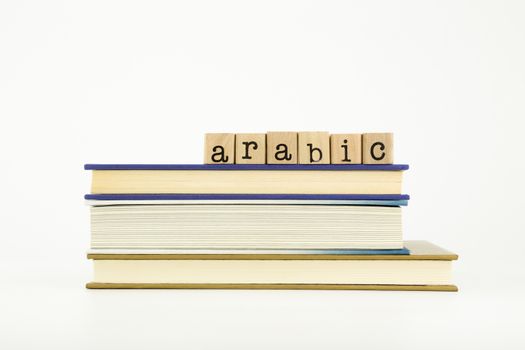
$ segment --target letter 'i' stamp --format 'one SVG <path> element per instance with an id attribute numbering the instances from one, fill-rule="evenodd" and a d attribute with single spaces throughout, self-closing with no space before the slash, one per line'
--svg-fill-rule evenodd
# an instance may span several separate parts
<path id="1" fill-rule="evenodd" d="M 361 134 L 331 134 L 330 137 L 331 164 L 362 164 L 362 139 Z"/>

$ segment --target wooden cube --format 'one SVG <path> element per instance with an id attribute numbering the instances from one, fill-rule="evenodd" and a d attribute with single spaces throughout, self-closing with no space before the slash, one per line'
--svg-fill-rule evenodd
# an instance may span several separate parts
<path id="1" fill-rule="evenodd" d="M 298 142 L 299 164 L 330 164 L 330 140 L 328 132 L 298 132 Z"/>
<path id="2" fill-rule="evenodd" d="M 235 134 L 231 133 L 207 133 L 205 136 L 205 155 L 204 164 L 233 164 L 235 160 Z"/>
<path id="3" fill-rule="evenodd" d="M 362 134 L 331 134 L 330 137 L 330 156 L 331 164 L 362 164 Z"/>
<path id="4" fill-rule="evenodd" d="M 267 145 L 267 164 L 297 164 L 297 132 L 268 132 L 266 141 Z"/>
<path id="5" fill-rule="evenodd" d="M 266 164 L 266 134 L 258 134 L 246 133 L 244 134 L 235 134 L 235 164 Z"/>
<path id="6" fill-rule="evenodd" d="M 393 133 L 365 133 L 362 137 L 362 156 L 364 164 L 393 164 Z"/>

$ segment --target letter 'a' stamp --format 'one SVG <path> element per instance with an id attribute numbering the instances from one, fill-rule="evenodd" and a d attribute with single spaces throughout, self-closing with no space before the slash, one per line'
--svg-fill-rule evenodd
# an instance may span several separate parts
<path id="1" fill-rule="evenodd" d="M 267 132 L 267 164 L 298 164 L 297 151 L 297 132 Z"/>
<path id="2" fill-rule="evenodd" d="M 235 160 L 235 133 L 209 133 L 205 135 L 205 155 L 204 164 L 234 164 Z"/>

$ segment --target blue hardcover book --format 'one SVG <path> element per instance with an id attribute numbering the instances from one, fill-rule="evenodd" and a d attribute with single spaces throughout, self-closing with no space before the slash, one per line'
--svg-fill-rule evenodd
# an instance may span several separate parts
<path id="1" fill-rule="evenodd" d="M 233 195 L 271 195 L 275 197 L 258 199 L 314 200 L 318 199 L 329 200 L 408 200 L 401 194 L 402 174 L 409 166 L 400 164 L 376 165 L 357 164 L 353 165 L 239 165 L 235 164 L 219 165 L 156 164 L 86 164 L 85 169 L 92 170 L 92 193 L 97 195 L 134 194 L 167 194 L 202 195 L 219 194 L 228 196 Z M 276 198 L 282 195 L 294 195 L 299 197 Z M 328 196 L 326 197 L 301 197 L 299 196 Z M 338 195 L 346 195 L 346 198 L 337 198 Z M 381 197 L 382 195 L 397 196 L 397 197 Z"/>
<path id="2" fill-rule="evenodd" d="M 309 194 L 305 195 L 297 194 L 86 194 L 84 197 L 90 205 L 122 205 L 157 204 L 161 205 L 168 204 L 264 204 L 291 205 L 348 205 L 371 206 L 406 206 L 410 197 L 407 195 L 348 195 L 326 194 Z"/>

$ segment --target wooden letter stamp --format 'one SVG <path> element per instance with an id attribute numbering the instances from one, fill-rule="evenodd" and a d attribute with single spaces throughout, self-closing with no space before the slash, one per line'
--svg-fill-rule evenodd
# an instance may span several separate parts
<path id="1" fill-rule="evenodd" d="M 361 134 L 332 134 L 330 137 L 331 160 L 331 164 L 362 164 L 362 138 Z"/>
<path id="2" fill-rule="evenodd" d="M 235 134 L 231 133 L 209 133 L 205 135 L 205 155 L 204 164 L 233 164 L 235 159 L 234 150 L 235 152 Z"/>
<path id="3" fill-rule="evenodd" d="M 393 133 L 364 133 L 362 141 L 362 156 L 364 164 L 393 164 Z"/>
<path id="4" fill-rule="evenodd" d="M 246 133 L 244 134 L 235 134 L 235 164 L 266 164 L 266 134 L 254 134 Z"/>
<path id="5" fill-rule="evenodd" d="M 299 132 L 298 137 L 299 164 L 330 164 L 330 140 L 328 132 Z"/>
<path id="6" fill-rule="evenodd" d="M 297 132 L 267 132 L 267 164 L 297 164 Z"/>

